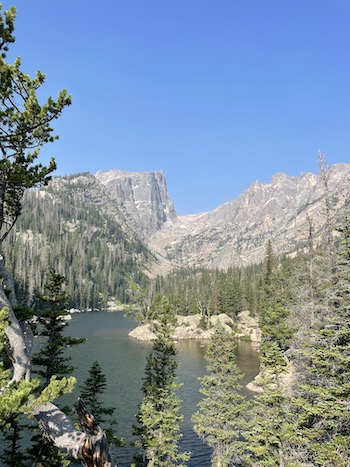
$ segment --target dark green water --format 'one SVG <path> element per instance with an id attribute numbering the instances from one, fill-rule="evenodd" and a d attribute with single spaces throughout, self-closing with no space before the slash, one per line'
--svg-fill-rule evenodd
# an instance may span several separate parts
<path id="1" fill-rule="evenodd" d="M 78 380 L 78 386 L 86 377 L 93 361 L 98 360 L 107 379 L 108 389 L 105 399 L 106 405 L 116 407 L 115 415 L 118 421 L 118 435 L 123 436 L 126 441 L 130 441 L 132 428 L 141 398 L 142 379 L 147 358 L 153 343 L 138 341 L 128 336 L 129 331 L 135 327 L 135 322 L 129 318 L 125 318 L 121 312 L 75 313 L 67 328 L 67 333 L 74 337 L 86 337 L 88 341 L 71 349 L 70 353 L 76 370 L 74 373 Z M 183 439 L 181 445 L 182 450 L 188 450 L 192 452 L 191 462 L 187 463 L 189 467 L 203 467 L 210 466 L 210 449 L 202 443 L 192 429 L 191 416 L 196 410 L 196 405 L 200 398 L 198 377 L 205 373 L 205 342 L 194 341 L 180 341 L 177 345 L 179 364 L 178 379 L 183 385 L 178 394 L 183 401 L 182 410 L 185 419 L 182 425 Z M 255 349 L 249 342 L 239 342 L 237 348 L 237 363 L 245 375 L 243 385 L 248 382 L 258 373 L 258 359 Z M 129 467 L 132 459 L 132 447 L 117 448 L 114 454 L 119 467 Z M 72 404 L 79 394 L 78 388 L 73 394 L 65 397 L 64 402 Z"/>

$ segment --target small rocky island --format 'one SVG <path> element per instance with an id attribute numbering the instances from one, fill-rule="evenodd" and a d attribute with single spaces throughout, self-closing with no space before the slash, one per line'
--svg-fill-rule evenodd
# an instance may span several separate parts
<path id="1" fill-rule="evenodd" d="M 175 340 L 194 339 L 209 339 L 214 332 L 215 326 L 218 322 L 230 333 L 235 333 L 236 337 L 245 339 L 256 343 L 260 343 L 260 331 L 256 318 L 251 316 L 247 309 L 238 314 L 237 320 L 234 320 L 225 314 L 221 314 L 210 317 L 208 325 L 203 326 L 203 317 L 199 314 L 187 316 L 177 315 L 177 325 L 174 330 L 173 337 Z M 138 326 L 128 334 L 129 336 L 142 341 L 146 341 L 155 339 L 156 335 L 152 332 L 150 324 L 143 324 Z"/>

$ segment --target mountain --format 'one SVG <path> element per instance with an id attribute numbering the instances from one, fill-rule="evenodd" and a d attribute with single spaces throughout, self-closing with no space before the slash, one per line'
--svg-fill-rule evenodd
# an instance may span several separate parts
<path id="1" fill-rule="evenodd" d="M 98 172 L 95 177 L 105 186 L 116 207 L 116 211 L 121 212 L 123 221 L 140 236 L 150 250 L 156 254 L 161 263 L 178 267 L 216 267 L 225 269 L 233 265 L 244 265 L 258 262 L 263 259 L 268 239 L 272 241 L 277 254 L 290 253 L 306 244 L 311 224 L 315 241 L 320 240 L 326 223 L 325 186 L 320 176 L 310 173 L 303 173 L 299 178 L 282 173 L 273 174 L 271 182 L 267 184 L 257 181 L 240 196 L 218 207 L 212 211 L 193 215 L 177 216 L 173 205 L 168 195 L 165 178 L 162 172 L 136 173 L 114 171 Z M 328 169 L 328 197 L 330 202 L 331 216 L 337 217 L 349 195 L 350 177 L 350 164 L 337 164 Z"/>
<path id="2" fill-rule="evenodd" d="M 37 290 L 41 290 L 45 282 L 45 275 L 50 268 L 67 278 L 67 291 L 71 298 L 69 306 L 81 309 L 96 309 L 105 308 L 109 299 L 113 297 L 123 303 L 128 303 L 139 286 L 145 286 L 148 281 L 148 271 L 155 261 L 154 257 L 141 242 L 136 234 L 116 220 L 117 207 L 109 195 L 108 190 L 91 174 L 84 173 L 68 177 L 54 177 L 48 186 L 38 190 L 28 190 L 25 195 L 21 215 L 4 246 L 7 262 L 17 282 L 18 295 L 22 303 L 31 304 Z"/>
<path id="3" fill-rule="evenodd" d="M 328 169 L 326 188 L 320 176 L 305 172 L 299 177 L 292 177 L 282 173 L 274 174 L 270 183 L 256 182 L 238 197 L 208 212 L 178 217 L 168 193 L 164 172 L 139 172 L 133 173 L 115 170 L 90 174 L 86 173 L 52 179 L 48 186 L 37 190 L 28 190 L 24 199 L 22 213 L 5 246 L 8 262 L 21 290 L 26 294 L 25 301 L 29 303 L 37 288 L 42 288 L 46 271 L 51 267 L 67 278 L 73 306 L 81 308 L 103 308 L 111 295 L 125 303 L 132 299 L 148 281 L 150 275 L 163 274 L 178 268 L 226 268 L 257 263 L 264 258 L 267 242 L 271 240 L 276 254 L 292 253 L 306 245 L 311 227 L 314 242 L 320 242 L 326 230 L 327 208 L 332 224 L 336 223 L 346 202 L 349 202 L 350 164 L 337 164 Z"/>
<path id="4" fill-rule="evenodd" d="M 118 213 L 117 216 L 121 222 L 125 222 L 142 240 L 146 240 L 148 236 L 162 228 L 163 224 L 169 221 L 171 222 L 176 219 L 176 213 L 172 202 L 169 197 L 165 178 L 162 171 L 150 172 L 129 172 L 114 170 L 104 172 L 100 171 L 96 173 L 95 177 L 105 186 L 111 200 L 113 200 Z"/>

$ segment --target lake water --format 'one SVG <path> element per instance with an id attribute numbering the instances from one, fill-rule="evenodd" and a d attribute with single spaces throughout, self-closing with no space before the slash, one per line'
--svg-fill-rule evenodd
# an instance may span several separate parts
<path id="1" fill-rule="evenodd" d="M 105 404 L 116 408 L 115 417 L 118 422 L 117 429 L 118 435 L 123 437 L 128 444 L 132 437 L 132 428 L 142 395 L 141 390 L 146 360 L 152 348 L 152 342 L 140 342 L 128 336 L 129 331 L 135 327 L 136 322 L 129 318 L 125 318 L 121 312 L 75 313 L 67 328 L 67 334 L 73 337 L 84 337 L 88 339 L 86 343 L 73 347 L 70 351 L 76 371 L 74 373 L 78 380 L 78 385 L 87 378 L 89 369 L 95 360 L 99 362 L 107 379 L 107 391 L 104 397 Z M 205 342 L 194 340 L 177 342 L 178 357 L 180 365 L 178 372 L 178 382 L 183 384 L 178 393 L 183 402 L 182 411 L 184 418 L 181 429 L 184 436 L 181 442 L 181 450 L 191 451 L 192 455 L 188 467 L 209 467 L 211 451 L 198 437 L 192 429 L 191 416 L 196 410 L 196 406 L 200 398 L 198 377 L 205 374 L 206 362 L 204 358 L 205 350 Z M 237 347 L 237 363 L 244 375 L 243 385 L 252 380 L 258 372 L 259 366 L 257 353 L 253 345 L 248 342 L 239 341 Z M 119 467 L 130 467 L 133 451 L 130 445 L 116 449 L 114 454 Z M 80 394 L 77 387 L 73 394 L 64 397 L 64 403 L 72 404 Z M 250 396 L 249 391 L 243 390 Z"/>

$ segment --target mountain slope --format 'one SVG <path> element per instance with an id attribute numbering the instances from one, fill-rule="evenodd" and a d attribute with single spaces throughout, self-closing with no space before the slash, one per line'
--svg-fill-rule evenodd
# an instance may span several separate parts
<path id="1" fill-rule="evenodd" d="M 226 269 L 231 266 L 238 266 L 260 262 L 264 257 L 268 240 L 272 241 L 276 254 L 291 253 L 306 244 L 311 224 L 315 242 L 321 241 L 326 223 L 325 190 L 320 176 L 307 172 L 298 177 L 291 177 L 285 174 L 275 174 L 269 184 L 256 182 L 237 198 L 226 203 L 209 212 L 178 217 L 168 194 L 163 172 L 130 173 L 114 170 L 112 171 L 53 178 L 48 187 L 26 193 L 22 214 L 7 244 L 6 253 L 14 275 L 18 278 L 22 290 L 29 290 L 29 297 L 33 296 L 34 290 L 43 286 L 45 270 L 51 267 L 66 276 L 75 305 L 84 308 L 104 306 L 109 296 L 115 296 L 125 303 L 135 291 L 135 284 L 146 284 L 146 274 L 164 274 L 175 268 L 201 267 Z M 350 164 L 338 164 L 330 168 L 328 174 L 328 186 L 331 216 L 336 219 L 350 194 Z"/>
<path id="2" fill-rule="evenodd" d="M 187 216 L 180 216 L 167 222 L 148 239 L 147 244 L 149 248 L 178 266 L 189 267 L 195 266 L 227 268 L 232 265 L 242 265 L 262 261 L 268 239 L 272 241 L 277 254 L 292 252 L 307 242 L 310 221 L 312 224 L 315 240 L 320 240 L 326 221 L 324 188 L 320 177 L 311 173 L 305 173 L 298 177 L 291 177 L 285 174 L 275 174 L 270 184 L 256 182 L 239 197 L 222 205 L 210 212 Z M 331 167 L 328 173 L 329 196 L 331 205 L 331 216 L 336 217 L 350 194 L 350 164 L 339 164 Z"/>
<path id="3" fill-rule="evenodd" d="M 116 220 L 116 208 L 104 186 L 91 174 L 79 174 L 71 177 L 55 177 L 48 186 L 39 190 L 29 190 L 25 195 L 22 212 L 14 229 L 5 245 L 7 259 L 19 288 L 19 295 L 21 303 L 31 303 L 36 291 L 42 289 L 48 269 L 52 268 L 67 279 L 67 291 L 71 297 L 70 305 L 82 309 L 105 308 L 110 297 L 114 297 L 124 303 L 128 303 L 133 284 L 146 284 L 148 279 L 145 273 L 154 261 L 153 257 L 136 236 L 128 228 L 123 228 Z"/>

